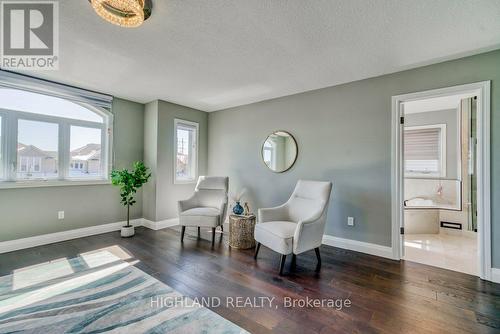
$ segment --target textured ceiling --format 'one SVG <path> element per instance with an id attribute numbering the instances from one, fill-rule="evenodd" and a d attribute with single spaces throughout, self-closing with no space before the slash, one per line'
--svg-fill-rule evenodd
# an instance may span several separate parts
<path id="1" fill-rule="evenodd" d="M 33 73 L 37 76 L 102 92 L 144 103 L 157 99 L 161 99 L 207 111 L 216 110 L 352 81 L 495 49 L 500 47 L 500 0 L 398 0 L 174 0 L 153 0 L 153 15 L 141 28 L 127 29 L 108 24 L 96 15 L 87 0 L 60 0 L 60 71 Z"/>

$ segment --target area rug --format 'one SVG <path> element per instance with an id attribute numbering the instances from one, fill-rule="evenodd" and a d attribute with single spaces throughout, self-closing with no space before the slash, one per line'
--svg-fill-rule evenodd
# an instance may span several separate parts
<path id="1" fill-rule="evenodd" d="M 196 302 L 186 298 L 176 291 L 144 272 L 133 266 L 133 261 L 124 261 L 111 252 L 106 250 L 71 259 L 58 259 L 50 262 L 16 270 L 11 275 L 0 277 L 0 333 L 168 333 L 247 333 L 246 331 Z"/>

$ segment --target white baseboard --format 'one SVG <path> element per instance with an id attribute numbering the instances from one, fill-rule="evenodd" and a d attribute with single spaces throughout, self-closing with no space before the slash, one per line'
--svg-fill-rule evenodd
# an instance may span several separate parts
<path id="1" fill-rule="evenodd" d="M 94 235 L 106 233 L 120 230 L 120 228 L 127 222 L 118 222 L 114 223 L 111 223 L 87 227 L 52 233 L 30 237 L 12 240 L 0 242 L 0 254 L 13 251 L 49 244 L 74 239 Z M 178 218 L 169 219 L 155 222 L 142 218 L 131 220 L 131 224 L 137 227 L 141 225 L 150 229 L 157 230 L 178 225 Z"/>
<path id="2" fill-rule="evenodd" d="M 496 283 L 500 283 L 500 268 L 491 268 L 491 281 Z"/>
<path id="3" fill-rule="evenodd" d="M 118 222 L 114 223 L 111 223 L 87 227 L 52 233 L 30 237 L 6 241 L 0 242 L 0 254 L 27 248 L 69 240 L 83 237 L 116 231 L 121 230 L 119 229 L 127 223 L 125 222 Z M 130 221 L 133 226 L 142 226 L 142 219 L 135 219 Z"/>
<path id="4" fill-rule="evenodd" d="M 142 221 L 142 226 L 146 227 L 153 230 L 157 230 L 161 229 L 175 226 L 179 224 L 179 222 L 178 218 L 174 218 L 165 220 L 158 221 L 156 222 L 148 220 L 143 218 Z"/>
<path id="5" fill-rule="evenodd" d="M 393 252 L 391 247 L 370 243 L 354 240 L 335 237 L 330 235 L 323 235 L 323 244 L 335 247 L 351 250 L 368 254 L 382 257 L 392 259 L 394 259 Z"/>

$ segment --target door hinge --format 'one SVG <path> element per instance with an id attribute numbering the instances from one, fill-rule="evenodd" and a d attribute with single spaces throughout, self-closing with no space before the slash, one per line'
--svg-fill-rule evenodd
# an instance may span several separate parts
<path id="1" fill-rule="evenodd" d="M 400 119 L 400 124 L 404 124 L 404 116 L 401 116 Z"/>
<path id="2" fill-rule="evenodd" d="M 404 235 L 404 227 L 400 227 L 400 234 L 403 235 Z"/>

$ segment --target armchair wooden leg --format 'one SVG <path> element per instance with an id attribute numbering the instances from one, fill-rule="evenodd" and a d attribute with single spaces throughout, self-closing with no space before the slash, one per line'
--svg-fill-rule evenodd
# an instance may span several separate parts
<path id="1" fill-rule="evenodd" d="M 296 254 L 292 254 L 292 262 L 291 266 L 294 270 L 296 267 L 296 256 L 297 258 Z"/>
<path id="2" fill-rule="evenodd" d="M 182 226 L 181 229 L 181 241 L 182 243 L 184 238 L 186 226 Z"/>
<path id="3" fill-rule="evenodd" d="M 282 276 L 283 274 L 284 264 L 285 266 L 286 255 L 281 255 L 280 264 L 280 268 L 279 275 Z"/>
<path id="4" fill-rule="evenodd" d="M 257 242 L 256 245 L 256 247 L 254 255 L 254 259 L 257 259 L 258 253 L 260 249 L 261 244 Z"/>
<path id="5" fill-rule="evenodd" d="M 212 247 L 214 246 L 215 240 L 215 236 L 216 228 L 212 228 Z"/>
<path id="6" fill-rule="evenodd" d="M 321 268 L 321 259 L 319 247 L 314 249 L 316 250 L 315 251 L 318 263 L 317 261 L 317 264 L 316 271 L 319 272 Z"/>
<path id="7" fill-rule="evenodd" d="M 198 227 L 197 230 L 197 238 L 200 239 L 200 227 Z"/>

